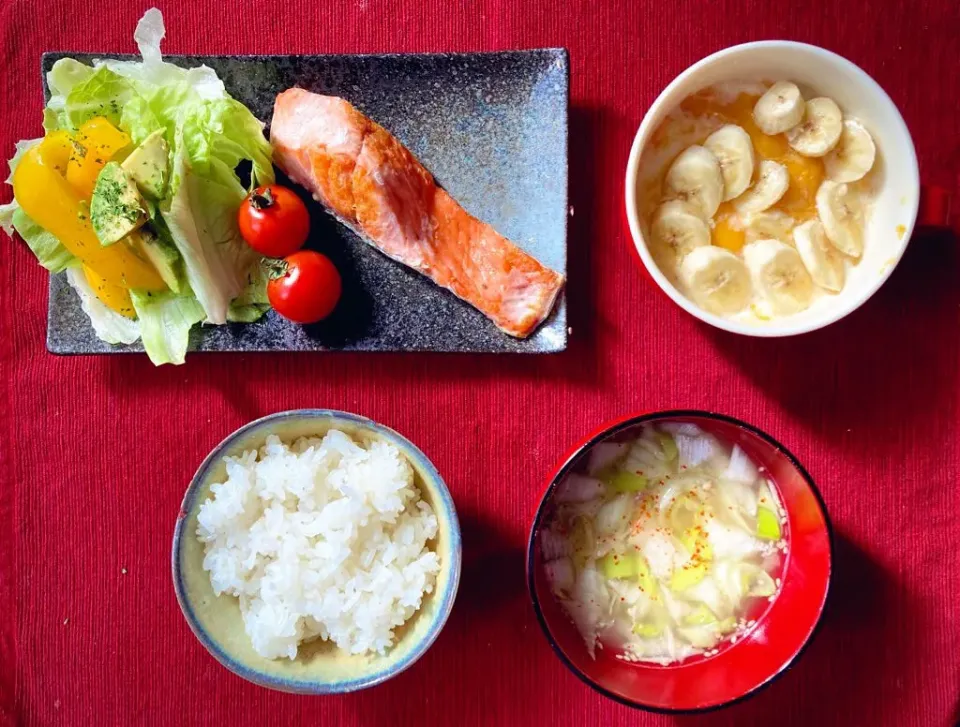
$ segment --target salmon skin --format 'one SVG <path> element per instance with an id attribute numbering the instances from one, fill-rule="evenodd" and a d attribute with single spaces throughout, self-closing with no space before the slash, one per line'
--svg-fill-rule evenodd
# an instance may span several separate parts
<path id="1" fill-rule="evenodd" d="M 503 331 L 520 339 L 529 336 L 550 313 L 564 281 L 563 276 L 547 267 L 463 209 L 434 179 L 421 163 L 397 139 L 342 98 L 318 95 L 296 87 L 277 95 L 271 127 L 274 160 L 292 180 L 308 189 L 316 200 L 370 244 L 394 260 L 415 269 L 479 310 Z"/>

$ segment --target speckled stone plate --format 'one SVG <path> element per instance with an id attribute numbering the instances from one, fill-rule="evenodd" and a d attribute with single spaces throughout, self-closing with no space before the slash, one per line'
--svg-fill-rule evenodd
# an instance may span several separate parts
<path id="1" fill-rule="evenodd" d="M 489 224 L 554 270 L 566 274 L 567 180 L 568 53 L 562 49 L 460 54 L 285 56 L 166 56 L 165 60 L 187 67 L 207 64 L 219 74 L 229 93 L 269 124 L 275 95 L 292 86 L 344 97 L 399 138 L 467 211 Z M 498 330 L 485 316 L 423 276 L 384 257 L 322 211 L 320 206 L 309 200 L 314 227 L 308 245 L 329 255 L 344 276 L 344 294 L 338 309 L 326 322 L 301 328 L 270 312 L 258 323 L 193 328 L 189 349 L 196 351 L 306 351 L 337 350 L 547 353 L 567 348 L 566 303 L 562 294 L 551 316 L 530 338 L 519 341 Z M 75 294 L 62 274 L 50 280 L 47 345 L 54 354 L 79 354 L 142 351 L 140 346 L 110 346 L 97 338 Z M 100 54 L 48 53 L 43 56 L 44 77 L 55 61 L 68 56 L 90 64 Z"/>

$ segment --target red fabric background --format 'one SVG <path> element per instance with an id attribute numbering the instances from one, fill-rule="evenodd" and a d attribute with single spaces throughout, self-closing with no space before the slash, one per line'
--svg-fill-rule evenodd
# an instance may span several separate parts
<path id="1" fill-rule="evenodd" d="M 951 240 L 918 237 L 886 287 L 861 310 L 828 330 L 792 340 L 754 340 L 723 334 L 697 323 L 650 287 L 637 272 L 621 222 L 622 177 L 630 142 L 646 107 L 674 76 L 700 57 L 739 41 L 783 37 L 813 42 L 844 54 L 872 74 L 899 105 L 915 137 L 924 179 L 955 184 L 960 154 L 960 19 L 955 0 L 823 3 L 592 1 L 570 0 L 464 2 L 160 1 L 169 28 L 165 51 L 189 53 L 283 53 L 474 50 L 566 45 L 571 53 L 571 161 L 570 300 L 573 335 L 569 352 L 553 357 L 402 355 L 192 355 L 184 367 L 154 369 L 144 356 L 59 358 L 45 352 L 46 276 L 23 247 L 0 240 L 0 356 L 3 408 L 0 469 L 7 480 L 0 505 L 2 661 L 0 707 L 11 723 L 30 725 L 538 724 L 939 726 L 956 722 L 959 688 L 956 472 L 960 461 L 960 256 Z M 544 476 L 566 448 L 603 420 L 627 412 L 675 406 L 709 408 L 741 417 L 767 430 L 795 452 L 819 482 L 838 531 L 835 593 L 824 629 L 797 667 L 753 700 L 712 715 L 674 718 L 635 712 L 596 695 L 559 664 L 540 632 L 523 586 L 523 550 Z M 436 644 L 414 668 L 382 687 L 343 697 L 309 698 L 267 692 L 231 676 L 204 652 L 181 618 L 170 583 L 169 544 L 183 489 L 204 454 L 230 430 L 259 415 L 303 406 L 341 408 L 381 420 L 416 441 L 444 474 L 459 508 L 465 541 L 463 581 L 452 618 Z M 132 31 L 147 2 L 104 2 L 95 13 L 74 2 L 6 2 L 0 7 L 0 149 L 9 157 L 14 140 L 40 132 L 39 55 L 44 49 L 133 51 Z"/>

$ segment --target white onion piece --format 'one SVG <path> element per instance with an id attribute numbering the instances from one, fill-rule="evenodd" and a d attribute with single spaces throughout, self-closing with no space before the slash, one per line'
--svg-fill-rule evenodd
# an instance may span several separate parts
<path id="1" fill-rule="evenodd" d="M 603 503 L 602 499 L 597 498 L 586 502 L 576 503 L 570 503 L 566 505 L 566 509 L 574 516 L 581 516 L 591 520 L 596 517 L 599 510 Z"/>
<path id="2" fill-rule="evenodd" d="M 575 582 L 575 576 L 572 563 L 569 558 L 562 558 L 545 563 L 544 567 L 544 571 L 554 593 L 560 594 L 571 590 Z"/>
<path id="3" fill-rule="evenodd" d="M 644 608 L 647 604 L 642 602 L 649 600 L 637 583 L 631 580 L 621 579 L 612 579 L 607 582 L 607 587 L 612 591 L 615 598 L 621 599 L 626 605 L 631 606 L 640 603 Z"/>
<path id="4" fill-rule="evenodd" d="M 675 439 L 679 453 L 679 463 L 681 467 L 694 467 L 701 464 L 711 458 L 715 453 L 714 441 L 708 436 L 690 436 L 683 434 L 676 434 Z"/>
<path id="5" fill-rule="evenodd" d="M 755 482 L 759 475 L 757 468 L 744 451 L 738 444 L 733 446 L 728 466 L 721 476 L 725 479 L 750 485 Z"/>
<path id="6" fill-rule="evenodd" d="M 668 613 L 675 623 L 681 623 L 685 617 L 690 613 L 691 609 L 688 603 L 680 599 L 670 589 L 661 589 L 660 595 Z"/>
<path id="7" fill-rule="evenodd" d="M 632 639 L 632 625 L 627 623 L 623 620 L 618 620 L 607 625 L 597 634 L 600 641 L 607 647 L 618 650 L 622 650 Z"/>
<path id="8" fill-rule="evenodd" d="M 666 422 L 659 424 L 660 429 L 674 435 L 682 435 L 690 437 L 696 437 L 702 435 L 703 431 L 696 425 L 689 423 Z"/>
<path id="9" fill-rule="evenodd" d="M 678 655 L 676 639 L 672 628 L 669 627 L 664 630 L 664 637 L 667 654 L 666 653 L 665 661 L 667 659 L 671 662 L 676 661 Z"/>
<path id="10" fill-rule="evenodd" d="M 651 456 L 657 460 L 665 461 L 666 457 L 662 445 L 657 437 L 656 432 L 651 429 L 644 429 L 642 436 L 635 441 L 635 446 L 644 450 Z"/>
<path id="11" fill-rule="evenodd" d="M 597 636 L 597 615 L 594 609 L 587 604 L 574 599 L 566 602 L 567 611 L 578 631 L 584 640 L 587 651 L 591 658 L 595 658 L 595 652 Z"/>
<path id="12" fill-rule="evenodd" d="M 558 486 L 556 494 L 557 501 L 562 503 L 573 502 L 586 502 L 603 495 L 605 491 L 605 484 L 598 479 L 576 474 L 571 474 Z"/>
<path id="13" fill-rule="evenodd" d="M 721 482 L 715 490 L 722 505 L 718 510 L 719 515 L 723 517 L 728 516 L 733 523 L 753 534 L 754 528 L 744 519 L 743 514 L 749 515 L 752 519 L 756 517 L 758 504 L 757 494 L 751 486 L 739 482 L 729 481 Z"/>
<path id="14" fill-rule="evenodd" d="M 600 442 L 591 449 L 589 456 L 587 469 L 590 475 L 597 475 L 612 465 L 619 459 L 626 454 L 628 448 L 628 444 L 624 443 Z"/>
<path id="15" fill-rule="evenodd" d="M 603 505 L 597 514 L 595 524 L 598 532 L 605 535 L 611 535 L 628 528 L 630 524 L 629 519 L 634 498 L 627 494 L 621 494 Z"/>
<path id="16" fill-rule="evenodd" d="M 764 597 L 773 595 L 776 591 L 776 586 L 772 577 L 764 570 L 758 568 L 754 576 L 754 578 L 749 590 L 749 595 Z"/>
<path id="17" fill-rule="evenodd" d="M 748 532 L 730 527 L 715 518 L 710 518 L 703 524 L 715 558 L 720 559 L 726 558 L 741 560 L 753 554 L 760 552 L 762 546 L 760 542 Z"/>
<path id="18" fill-rule="evenodd" d="M 707 649 L 712 647 L 719 642 L 720 638 L 717 628 L 715 624 L 691 627 L 678 627 L 677 630 L 679 634 L 694 647 L 702 649 Z"/>
<path id="19" fill-rule="evenodd" d="M 736 604 L 728 601 L 728 594 L 718 586 L 717 581 L 720 577 L 719 571 L 715 571 L 715 577 L 705 578 L 698 583 L 685 590 L 683 596 L 688 599 L 703 603 L 717 618 L 723 618 L 731 613 Z M 723 564 L 716 564 L 718 568 Z"/>
<path id="20" fill-rule="evenodd" d="M 657 503 L 659 521 L 658 523 L 661 528 L 667 528 L 669 525 L 667 519 L 669 511 L 681 493 L 684 489 L 682 482 L 674 480 L 662 490 Z"/>
<path id="21" fill-rule="evenodd" d="M 745 589 L 741 577 L 741 572 L 738 564 L 727 561 L 720 561 L 714 565 L 714 580 L 733 610 L 738 608 L 745 594 Z"/>
<path id="22" fill-rule="evenodd" d="M 645 429 L 641 437 L 634 441 L 630 447 L 625 459 L 620 468 L 625 471 L 639 473 L 653 480 L 658 479 L 669 473 L 673 467 L 667 459 L 662 446 L 654 430 L 650 429 Z"/>
<path id="23" fill-rule="evenodd" d="M 602 614 L 607 606 L 608 596 L 604 580 L 594 567 L 590 565 L 581 570 L 574 585 L 573 599 L 568 602 L 569 612 L 584 640 L 591 658 L 595 657 L 595 647 Z"/>
<path id="24" fill-rule="evenodd" d="M 551 561 L 570 554 L 571 547 L 567 539 L 561 535 L 550 529 L 541 529 L 540 533 L 541 553 L 545 561 Z"/>
<path id="25" fill-rule="evenodd" d="M 676 568 L 681 567 L 689 560 L 689 555 L 675 544 L 675 540 L 665 533 L 656 532 L 646 537 L 641 547 L 643 556 L 647 561 L 653 575 L 661 579 L 668 578 Z"/>

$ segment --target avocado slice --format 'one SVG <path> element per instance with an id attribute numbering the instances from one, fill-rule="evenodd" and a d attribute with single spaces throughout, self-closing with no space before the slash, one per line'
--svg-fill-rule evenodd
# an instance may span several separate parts
<path id="1" fill-rule="evenodd" d="M 177 270 L 177 264 L 180 259 L 179 253 L 173 245 L 163 240 L 151 230 L 145 227 L 131 233 L 126 239 L 134 250 L 153 264 L 161 278 L 174 293 L 181 293 L 181 288 L 180 276 Z"/>
<path id="2" fill-rule="evenodd" d="M 146 204 L 135 183 L 117 162 L 109 162 L 103 167 L 97 178 L 90 205 L 90 215 L 93 228 L 102 245 L 106 246 L 116 243 L 144 224 L 147 218 Z"/>
<path id="3" fill-rule="evenodd" d="M 150 199 L 161 199 L 165 192 L 168 180 L 169 163 L 168 146 L 164 138 L 164 133 L 162 129 L 158 129 L 146 137 L 126 158 L 122 163 L 122 167 L 134 181 L 142 194 Z"/>

